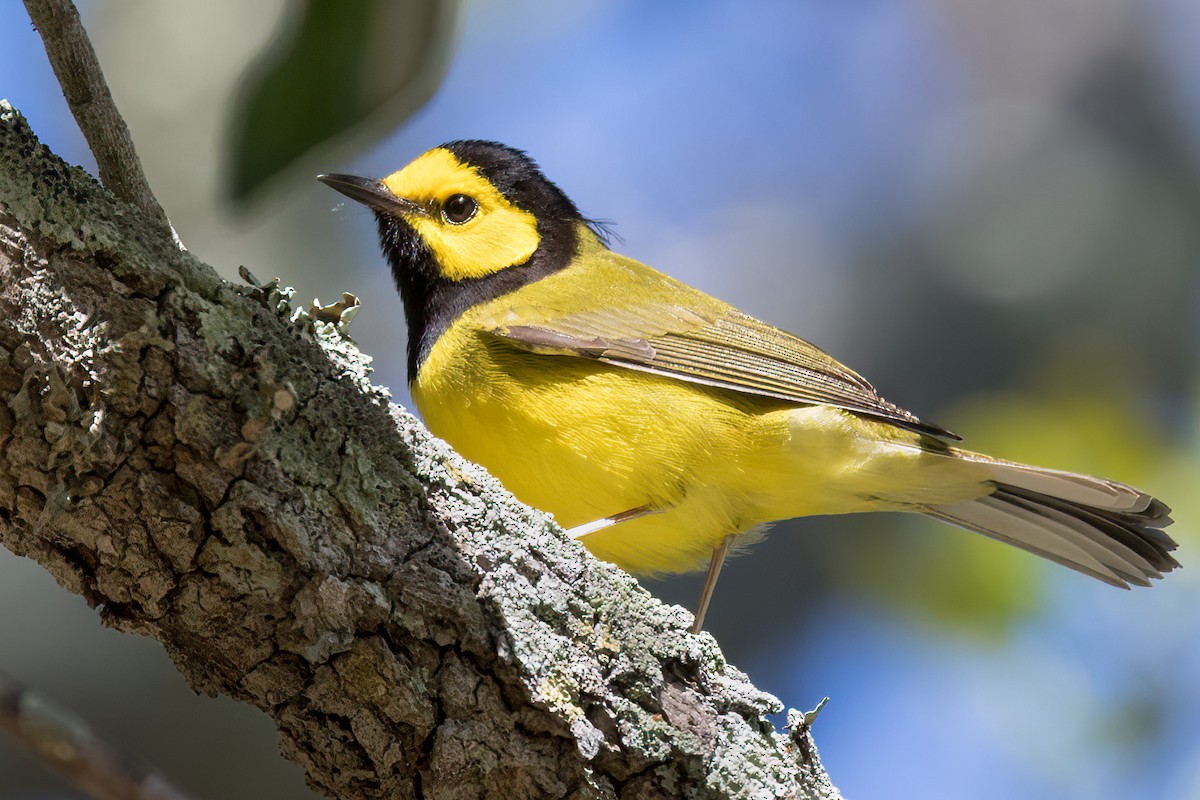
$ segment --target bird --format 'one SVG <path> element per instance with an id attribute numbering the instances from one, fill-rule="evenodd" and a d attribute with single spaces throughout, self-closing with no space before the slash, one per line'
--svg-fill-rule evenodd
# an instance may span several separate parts
<path id="1" fill-rule="evenodd" d="M 586 217 L 526 152 L 489 140 L 455 140 L 434 148 L 382 179 L 327 173 L 317 179 L 374 212 L 380 245 L 402 301 L 407 328 L 407 372 L 412 398 L 430 431 L 496 476 L 520 501 L 549 513 L 594 555 L 637 575 L 652 576 L 707 570 L 691 631 L 700 631 L 725 559 L 776 521 L 802 516 L 884 511 L 914 512 L 994 538 L 1118 587 L 1144 586 L 1180 565 L 1171 554 L 1177 544 L 1162 530 L 1171 523 L 1169 507 L 1145 492 L 1113 480 L 994 458 L 957 447 L 960 437 L 884 399 L 868 381 L 813 344 L 613 250 L 607 224 Z"/>

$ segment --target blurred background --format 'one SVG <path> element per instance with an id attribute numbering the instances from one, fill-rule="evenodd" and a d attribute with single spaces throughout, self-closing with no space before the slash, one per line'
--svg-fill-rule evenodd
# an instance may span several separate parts
<path id="1" fill-rule="evenodd" d="M 311 179 L 320 170 L 384 176 L 433 145 L 454 138 L 493 138 L 528 150 L 588 215 L 616 220 L 622 251 L 814 341 L 872 380 L 887 398 L 962 434 L 973 449 L 1053 467 L 1105 474 L 1150 490 L 1174 507 L 1184 569 L 1149 590 L 1122 591 L 936 522 L 886 515 L 784 522 L 750 553 L 726 565 L 707 626 L 732 660 L 790 707 L 809 708 L 831 697 L 814 730 L 829 773 L 848 798 L 1200 798 L 1200 561 L 1195 556 L 1200 508 L 1200 3 L 1190 0 L 865 0 L 740 3 L 724 0 L 672 4 L 472 0 L 431 13 L 424 2 L 375 3 L 375 21 L 327 38 L 299 2 L 96 0 L 80 8 L 157 194 L 189 249 L 233 280 L 238 266 L 297 287 L 299 302 L 353 292 L 365 300 L 350 333 L 376 360 L 376 378 L 407 405 L 403 319 L 367 213 Z M 141 753 L 200 798 L 306 797 L 300 770 L 280 758 L 272 725 L 252 708 L 191 694 L 156 643 L 103 629 L 81 599 L 61 592 L 37 566 L 0 550 L 0 667 Z M 272 141 L 298 137 L 316 120 L 337 128 L 357 110 L 294 92 L 304 103 L 257 104 L 263 52 L 297 38 L 321 45 L 315 76 L 352 61 L 387 106 L 334 147 L 308 155 L 273 177 Z M 0 4 L 0 89 L 50 147 L 70 162 L 91 162 L 20 4 Z M 70 797 L 70 789 L 0 739 L 0 798 Z M 701 583 L 693 577 L 646 584 L 659 597 L 691 606 Z M 253 193 L 250 202 L 233 203 L 230 186 Z M 413 79 L 386 85 L 389 68 Z"/>

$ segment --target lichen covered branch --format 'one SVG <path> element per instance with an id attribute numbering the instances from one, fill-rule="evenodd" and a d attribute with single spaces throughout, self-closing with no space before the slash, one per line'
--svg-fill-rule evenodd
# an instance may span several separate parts
<path id="1" fill-rule="evenodd" d="M 779 734 L 768 717 L 783 709 L 725 661 L 710 635 L 690 636 L 686 610 L 664 607 L 621 571 L 593 559 L 545 516 L 519 504 L 481 469 L 460 459 L 368 380 L 366 358 L 330 324 L 291 311 L 287 293 L 273 284 L 235 287 L 160 236 L 153 223 L 39 146 L 19 114 L 0 104 L 0 544 L 40 562 L 59 582 L 96 606 L 106 624 L 155 637 L 195 688 L 251 702 L 275 719 L 286 755 L 304 766 L 311 784 L 336 797 L 834 797 L 805 724 Z"/>

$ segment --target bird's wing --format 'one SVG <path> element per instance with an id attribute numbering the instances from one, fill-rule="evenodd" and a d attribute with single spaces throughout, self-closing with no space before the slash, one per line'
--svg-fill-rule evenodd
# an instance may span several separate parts
<path id="1" fill-rule="evenodd" d="M 883 420 L 910 430 L 939 437 L 958 439 L 954 434 L 883 399 L 869 382 L 807 341 L 765 323 L 680 283 L 654 272 L 654 276 L 670 282 L 669 292 L 650 287 L 630 305 L 619 308 L 595 298 L 576 298 L 579 302 L 549 304 L 577 310 L 558 312 L 545 306 L 508 306 L 502 317 L 482 320 L 492 334 L 530 352 L 587 358 L 613 365 L 662 375 L 685 381 L 805 404 L 824 404 Z"/>

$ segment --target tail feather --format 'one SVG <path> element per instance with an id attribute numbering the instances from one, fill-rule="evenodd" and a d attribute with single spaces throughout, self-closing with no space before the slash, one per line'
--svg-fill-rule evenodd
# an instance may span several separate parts
<path id="1" fill-rule="evenodd" d="M 1181 566 L 1170 554 L 1177 544 L 1159 528 L 1171 525 L 1170 508 L 1154 498 L 1150 507 L 1144 512 L 1114 512 L 1071 503 L 1060 498 L 1028 492 L 1011 487 L 1000 487 L 1001 491 L 1022 499 L 1026 502 L 1052 509 L 1058 513 L 1072 517 L 1087 526 L 1108 536 L 1107 545 L 1120 553 L 1122 547 L 1137 554 L 1145 563 L 1146 568 L 1164 573 Z"/>
<path id="2" fill-rule="evenodd" d="M 955 448 L 951 451 L 958 458 L 988 465 L 992 471 L 995 482 L 1041 495 L 1049 496 L 1078 505 L 1111 511 L 1146 513 L 1152 518 L 1167 518 L 1171 510 L 1151 496 L 1127 484 L 1083 474 L 1030 466 L 1016 462 L 1002 460 Z"/>
<path id="3" fill-rule="evenodd" d="M 1101 478 L 998 461 L 959 451 L 959 457 L 994 465 L 995 489 L 990 495 L 972 500 L 924 508 L 924 514 L 1013 545 L 1123 589 L 1132 584 L 1145 586 L 1180 565 L 1170 554 L 1177 544 L 1161 529 L 1171 524 L 1170 510 L 1164 503 L 1130 486 Z"/>

